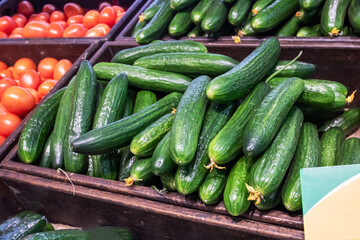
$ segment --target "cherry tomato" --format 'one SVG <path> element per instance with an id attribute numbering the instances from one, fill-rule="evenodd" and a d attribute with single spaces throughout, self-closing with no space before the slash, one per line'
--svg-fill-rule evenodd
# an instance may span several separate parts
<path id="1" fill-rule="evenodd" d="M 44 38 L 46 37 L 49 26 L 50 25 L 46 22 L 42 21 L 34 21 L 27 23 L 24 28 L 24 32 L 23 34 L 25 38 Z"/>
<path id="2" fill-rule="evenodd" d="M 69 26 L 77 23 L 82 24 L 83 22 L 84 16 L 82 15 L 75 15 L 67 19 L 67 25 Z"/>
<path id="3" fill-rule="evenodd" d="M 108 2 L 101 2 L 99 5 L 99 10 L 101 11 L 106 7 L 111 7 L 112 5 Z"/>
<path id="4" fill-rule="evenodd" d="M 34 70 L 25 70 L 20 76 L 20 86 L 24 88 L 28 88 L 37 89 L 41 83 L 41 80 L 39 74 Z"/>
<path id="5" fill-rule="evenodd" d="M 21 58 L 15 62 L 14 67 L 13 74 L 15 79 L 19 79 L 20 75 L 26 70 L 33 69 L 31 70 L 36 70 L 36 66 L 34 62 L 31 59 L 27 58 Z"/>
<path id="6" fill-rule="evenodd" d="M 54 11 L 55 11 L 56 8 L 55 7 L 53 4 L 45 4 L 42 9 L 42 12 L 46 12 L 46 13 L 50 14 Z"/>
<path id="7" fill-rule="evenodd" d="M 66 5 L 65 3 L 63 10 L 67 18 L 71 17 L 72 16 L 78 15 L 82 15 L 84 14 L 83 10 L 81 6 L 75 3 L 67 3 Z"/>
<path id="8" fill-rule="evenodd" d="M 0 18 L 0 31 L 1 31 L 7 34 L 10 34 L 14 28 L 18 27 L 17 26 L 16 22 L 10 17 L 8 16 L 4 16 Z"/>
<path id="9" fill-rule="evenodd" d="M 21 118 L 18 116 L 14 114 L 10 113 L 5 113 L 7 114 L 0 115 L 0 135 L 7 137 L 15 130 L 20 123 L 21 122 Z"/>
<path id="10" fill-rule="evenodd" d="M 95 28 L 91 28 L 93 29 L 90 29 L 86 32 L 85 37 L 103 37 L 105 36 L 102 30 Z"/>
<path id="11" fill-rule="evenodd" d="M 0 71 L 7 69 L 9 67 L 2 61 L 0 61 Z"/>
<path id="12" fill-rule="evenodd" d="M 23 28 L 25 25 L 27 21 L 27 18 L 22 14 L 14 14 L 12 17 L 13 21 L 14 20 L 18 27 Z"/>
<path id="13" fill-rule="evenodd" d="M 106 7 L 100 12 L 99 19 L 99 23 L 104 23 L 108 25 L 110 27 L 112 27 L 115 23 L 116 18 L 116 14 L 115 10 L 111 7 Z"/>
<path id="14" fill-rule="evenodd" d="M 38 93 L 35 89 L 30 88 L 26 88 L 26 90 L 28 90 L 33 96 L 36 103 L 37 105 L 41 99 Z"/>
<path id="15" fill-rule="evenodd" d="M 0 32 L 0 38 L 8 38 L 8 35 L 5 33 L 1 31 Z"/>
<path id="16" fill-rule="evenodd" d="M 125 14 L 125 12 L 123 12 L 118 15 L 117 16 L 115 23 L 117 23 Z"/>
<path id="17" fill-rule="evenodd" d="M 85 15 L 83 21 L 84 26 L 88 28 L 91 28 L 95 26 L 99 23 L 99 12 L 96 10 L 89 10 Z"/>
<path id="18" fill-rule="evenodd" d="M 86 32 L 86 31 L 85 27 L 81 24 L 74 24 L 69 26 L 64 30 L 63 35 L 63 37 L 84 37 Z"/>
<path id="19" fill-rule="evenodd" d="M 38 94 L 41 99 L 52 89 L 57 82 L 58 81 L 52 80 L 46 80 L 48 81 L 44 81 L 39 87 L 38 90 Z"/>
<path id="20" fill-rule="evenodd" d="M 49 38 L 61 38 L 63 35 L 64 29 L 63 25 L 59 22 L 53 22 L 49 24 L 49 27 L 47 31 L 46 37 Z"/>
<path id="21" fill-rule="evenodd" d="M 100 23 L 101 24 L 97 24 L 94 28 L 101 29 L 99 30 L 103 31 L 104 35 L 105 35 L 110 31 L 110 27 L 106 24 Z"/>
<path id="22" fill-rule="evenodd" d="M 32 4 L 28 1 L 22 1 L 18 4 L 17 9 L 17 13 L 20 13 L 27 17 L 28 17 L 32 14 L 34 13 L 34 8 Z"/>
<path id="23" fill-rule="evenodd" d="M 60 21 L 66 21 L 66 18 L 64 13 L 60 11 L 55 11 L 51 13 L 50 18 L 50 23 Z"/>
<path id="24" fill-rule="evenodd" d="M 6 109 L 10 112 L 19 115 L 24 116 L 33 109 L 33 108 L 36 104 L 35 100 L 32 94 L 27 90 L 21 87 L 17 86 L 13 86 L 8 88 L 4 91 L 4 92 L 1 99 L 1 102 Z"/>
<path id="25" fill-rule="evenodd" d="M 54 58 L 48 57 L 41 60 L 38 65 L 38 72 L 39 72 L 41 77 L 46 78 L 52 78 L 53 76 L 55 67 L 58 62 L 58 60 Z"/>
<path id="26" fill-rule="evenodd" d="M 0 100 L 1 98 L 1 97 L 7 88 L 11 87 L 12 86 L 17 86 L 16 82 L 12 79 L 7 77 L 0 80 Z"/>
<path id="27" fill-rule="evenodd" d="M 53 77 L 54 80 L 58 80 L 71 68 L 72 64 L 69 60 L 65 59 L 62 59 L 55 65 Z"/>
<path id="28" fill-rule="evenodd" d="M 115 5 L 111 7 L 115 10 L 117 16 L 127 11 L 122 7 Z"/>
<path id="29" fill-rule="evenodd" d="M 42 12 L 38 14 L 34 19 L 36 21 L 44 21 L 48 23 L 49 23 L 50 16 L 49 14 L 45 12 Z"/>
<path id="30" fill-rule="evenodd" d="M 2 115 L 8 113 L 8 110 L 3 106 L 1 102 L 0 103 L 0 115 Z"/>
<path id="31" fill-rule="evenodd" d="M 4 136 L 0 135 L 0 147 L 6 139 Z"/>
<path id="32" fill-rule="evenodd" d="M 8 69 L 5 69 L 0 72 L 0 77 L 3 78 L 7 77 L 12 78 L 13 76 L 13 72 L 12 71 Z"/>

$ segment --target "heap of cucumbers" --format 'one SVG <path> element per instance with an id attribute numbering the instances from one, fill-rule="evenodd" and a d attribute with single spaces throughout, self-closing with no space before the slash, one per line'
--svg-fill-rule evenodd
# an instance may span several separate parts
<path id="1" fill-rule="evenodd" d="M 299 172 L 301 168 L 360 163 L 360 140 L 355 138 L 346 139 L 360 124 L 360 108 L 345 109 L 353 97 L 342 83 L 326 80 L 308 79 L 315 70 L 314 64 L 297 61 L 278 60 L 281 50 L 279 40 L 275 38 L 267 38 L 249 55 L 240 62 L 223 55 L 209 53 L 202 43 L 191 41 L 162 41 L 123 50 L 115 54 L 111 62 L 101 62 L 92 67 L 85 59 L 77 73 L 66 89 L 61 89 L 40 106 L 26 125 L 20 137 L 18 154 L 21 161 L 52 168 L 64 168 L 68 171 L 113 180 L 125 181 L 126 185 L 138 184 L 149 185 L 161 183 L 169 190 L 175 190 L 182 194 L 198 193 L 201 200 L 206 204 L 215 204 L 223 199 L 226 208 L 231 215 L 237 216 L 247 211 L 253 200 L 257 209 L 266 210 L 273 208 L 281 202 L 290 211 L 301 210 L 301 197 Z M 258 5 L 259 12 L 265 5 Z"/>

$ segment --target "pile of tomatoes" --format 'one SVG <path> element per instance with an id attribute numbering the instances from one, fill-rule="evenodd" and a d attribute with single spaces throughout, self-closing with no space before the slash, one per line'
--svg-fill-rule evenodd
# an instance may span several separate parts
<path id="1" fill-rule="evenodd" d="M 113 5 L 107 2 L 103 2 L 99 4 L 99 10 L 92 10 L 86 11 L 79 5 L 75 3 L 69 3 L 65 4 L 62 10 L 57 10 L 54 5 L 50 4 L 43 5 L 42 12 L 35 14 L 33 5 L 28 1 L 21 1 L 17 7 L 17 13 L 11 17 L 9 16 L 4 16 L 0 18 L 0 38 L 49 38 L 72 37 L 104 37 L 110 30 L 121 18 L 125 13 L 125 9 L 119 6 Z"/>
<path id="2" fill-rule="evenodd" d="M 8 67 L 4 62 L 0 61 L 0 146 L 5 140 L 20 123 L 21 121 L 35 106 L 52 88 L 57 82 L 70 68 L 72 64 L 69 60 L 65 59 L 58 60 L 48 56 L 40 61 L 37 66 L 34 61 L 28 58 L 22 58 L 16 61 L 13 66 Z"/>

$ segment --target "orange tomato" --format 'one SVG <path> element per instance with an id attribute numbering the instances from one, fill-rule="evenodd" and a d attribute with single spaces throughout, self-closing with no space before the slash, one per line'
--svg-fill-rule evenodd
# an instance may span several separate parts
<path id="1" fill-rule="evenodd" d="M 41 79 L 38 73 L 34 70 L 25 70 L 20 76 L 20 86 L 24 88 L 28 88 L 37 89 L 41 83 Z"/>
<path id="2" fill-rule="evenodd" d="M 84 14 L 83 10 L 81 6 L 75 3 L 72 2 L 70 3 L 65 4 L 63 10 L 67 18 L 71 18 L 69 17 L 77 15 L 82 15 Z"/>
<path id="3" fill-rule="evenodd" d="M 37 105 L 41 99 L 38 93 L 35 89 L 30 88 L 26 88 L 26 90 L 28 90 L 33 96 L 36 103 Z"/>
<path id="4" fill-rule="evenodd" d="M 24 116 L 33 109 L 33 108 L 36 104 L 35 100 L 32 94 L 27 90 L 21 87 L 17 86 L 11 86 L 5 90 L 1 98 L 1 102 L 6 109 L 10 112 L 19 115 Z"/>
<path id="5" fill-rule="evenodd" d="M 0 31 L 1 31 L 7 34 L 10 34 L 14 28 L 18 27 L 17 26 L 16 22 L 10 17 L 8 16 L 4 16 L 0 18 Z"/>
<path id="6" fill-rule="evenodd" d="M 48 81 L 44 81 L 39 87 L 38 90 L 38 94 L 41 99 L 52 89 L 57 82 L 58 81 L 52 80 L 46 80 Z"/>
<path id="7" fill-rule="evenodd" d="M 67 23 L 64 21 L 57 21 L 55 22 L 59 24 L 65 29 L 67 27 Z"/>
<path id="8" fill-rule="evenodd" d="M 13 33 L 9 35 L 9 38 L 24 38 L 23 34 L 17 33 L 13 34 Z"/>
<path id="9" fill-rule="evenodd" d="M 2 61 L 0 61 L 0 71 L 4 70 L 8 68 L 7 64 Z"/>
<path id="10" fill-rule="evenodd" d="M 5 69 L 0 72 L 0 77 L 3 78 L 8 77 L 12 78 L 13 76 L 13 72 L 12 71 L 8 69 Z"/>
<path id="11" fill-rule="evenodd" d="M 21 13 L 22 14 L 26 17 L 32 16 L 30 15 L 34 13 L 34 8 L 32 4 L 28 1 L 22 1 L 18 4 L 17 9 L 17 13 Z"/>
<path id="12" fill-rule="evenodd" d="M 82 24 L 83 22 L 84 16 L 82 15 L 74 15 L 67 19 L 67 25 L 69 25 L 69 26 L 77 23 Z"/>
<path id="13" fill-rule="evenodd" d="M 88 28 L 91 28 L 95 26 L 99 23 L 99 12 L 96 10 L 89 10 L 85 15 L 83 21 L 84 26 Z"/>
<path id="14" fill-rule="evenodd" d="M 54 11 L 55 11 L 56 8 L 55 7 L 53 4 L 45 4 L 42 9 L 42 12 L 46 12 L 46 13 L 50 14 Z"/>
<path id="15" fill-rule="evenodd" d="M 111 7 L 106 7 L 100 12 L 99 19 L 99 23 L 103 23 L 109 25 L 107 26 L 112 27 L 115 23 L 116 18 L 116 14 L 115 10 Z"/>
<path id="16" fill-rule="evenodd" d="M 126 10 L 122 7 L 115 5 L 111 7 L 115 10 L 117 16 L 121 14 L 126 12 Z"/>
<path id="17" fill-rule="evenodd" d="M 104 37 L 105 35 L 103 31 L 97 28 L 94 28 L 90 29 L 86 32 L 85 37 Z"/>
<path id="18" fill-rule="evenodd" d="M 110 31 L 110 27 L 106 24 L 102 23 L 98 24 L 93 28 L 95 28 L 100 29 L 104 34 L 105 35 Z"/>
<path id="19" fill-rule="evenodd" d="M 46 78 L 52 78 L 53 76 L 55 67 L 58 62 L 58 60 L 54 58 L 50 57 L 48 57 L 41 60 L 38 65 L 38 72 L 39 72 L 41 77 Z"/>
<path id="20" fill-rule="evenodd" d="M 8 35 L 5 33 L 1 31 L 0 32 L 0 38 L 8 38 Z"/>
<path id="21" fill-rule="evenodd" d="M 24 28 L 18 27 L 14 29 L 11 34 L 23 34 Z"/>
<path id="22" fill-rule="evenodd" d="M 34 19 L 36 21 L 44 21 L 48 23 L 49 23 L 50 16 L 49 14 L 45 12 L 42 12 L 38 14 L 37 15 Z"/>
<path id="23" fill-rule="evenodd" d="M 1 97 L 7 88 L 11 87 L 12 86 L 17 86 L 16 82 L 12 79 L 7 77 L 0 80 L 0 100 L 1 98 Z"/>
<path id="24" fill-rule="evenodd" d="M 8 110 L 3 106 L 1 102 L 0 103 L 0 115 L 2 115 L 8 113 Z"/>
<path id="25" fill-rule="evenodd" d="M 38 14 L 33 14 L 28 18 L 28 22 L 26 23 L 28 23 L 35 20 Z"/>
<path id="26" fill-rule="evenodd" d="M 18 116 L 14 114 L 10 113 L 5 113 L 7 114 L 0 115 L 0 135 L 4 137 L 8 137 L 17 127 L 20 123 L 21 122 L 21 118 Z"/>
<path id="27" fill-rule="evenodd" d="M 47 31 L 46 36 L 48 38 L 61 38 L 63 35 L 64 29 L 63 25 L 59 22 L 53 22 L 49 24 L 49 27 Z"/>
<path id="28" fill-rule="evenodd" d="M 18 60 L 17 60 L 14 65 L 13 74 L 15 79 L 19 79 L 20 75 L 26 70 L 33 69 L 31 70 L 36 70 L 36 66 L 34 62 L 31 59 L 27 58 L 22 58 Z"/>
<path id="29" fill-rule="evenodd" d="M 14 81 L 16 82 L 17 86 L 20 86 L 20 81 L 16 79 Z"/>
<path id="30" fill-rule="evenodd" d="M 0 147 L 6 139 L 4 136 L 0 135 Z"/>
<path id="31" fill-rule="evenodd" d="M 60 78 L 71 68 L 72 64 L 69 60 L 65 59 L 62 59 L 55 65 L 54 70 L 53 79 L 56 80 L 62 79 Z"/>
<path id="32" fill-rule="evenodd" d="M 115 23 L 116 23 L 124 16 L 126 12 L 123 12 L 118 15 L 117 16 Z"/>
<path id="33" fill-rule="evenodd" d="M 111 7 L 112 5 L 108 2 L 101 2 L 99 5 L 99 10 L 101 11 L 106 7 Z"/>
<path id="34" fill-rule="evenodd" d="M 22 14 L 14 14 L 12 17 L 13 21 L 14 20 L 18 27 L 23 28 L 25 25 L 27 21 L 27 18 Z"/>
<path id="35" fill-rule="evenodd" d="M 34 21 L 27 23 L 24 28 L 24 32 L 23 34 L 25 38 L 44 38 L 46 37 L 49 26 L 50 25 L 46 22 L 42 21 Z"/>
<path id="36" fill-rule="evenodd" d="M 81 24 L 77 24 L 79 23 L 68 26 L 63 33 L 63 37 L 84 37 L 86 32 L 86 31 L 85 27 Z"/>
<path id="37" fill-rule="evenodd" d="M 50 18 L 50 23 L 60 21 L 66 21 L 66 18 L 64 13 L 60 11 L 55 11 L 51 13 Z"/>

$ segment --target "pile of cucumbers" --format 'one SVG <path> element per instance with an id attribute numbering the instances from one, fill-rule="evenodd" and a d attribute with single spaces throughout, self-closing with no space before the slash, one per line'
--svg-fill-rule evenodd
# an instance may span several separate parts
<path id="1" fill-rule="evenodd" d="M 237 216 L 245 212 L 253 200 L 258 209 L 267 210 L 273 208 L 280 202 L 290 211 L 301 210 L 300 168 L 360 163 L 360 138 L 344 139 L 360 125 L 360 108 L 345 109 L 354 96 L 348 94 L 347 88 L 340 83 L 326 80 L 308 79 L 315 71 L 314 64 L 297 61 L 279 60 L 281 49 L 278 38 L 267 38 L 249 55 L 240 62 L 221 54 L 208 53 L 206 47 L 201 43 L 189 40 L 183 41 L 156 41 L 150 44 L 123 50 L 115 54 L 111 62 L 101 62 L 92 67 L 87 60 L 83 61 L 76 76 L 72 79 L 67 87 L 58 91 L 40 106 L 26 125 L 20 136 L 18 154 L 21 161 L 54 169 L 63 168 L 67 171 L 113 180 L 125 181 L 127 185 L 138 184 L 149 185 L 162 183 L 165 188 L 183 194 L 198 193 L 201 200 L 206 204 L 215 204 L 223 199 L 227 210 L 232 215 Z"/>
<path id="2" fill-rule="evenodd" d="M 136 41 L 140 44 L 146 44 L 156 39 L 159 39 L 168 34 L 172 37 L 176 38 L 185 36 L 190 37 L 199 37 L 201 36 L 215 38 L 222 36 L 238 35 L 239 36 L 290 36 L 305 37 L 328 36 L 332 37 L 343 36 L 357 36 L 360 31 L 360 1 L 356 0 L 259 0 L 255 1 L 251 0 L 154 0 L 144 12 L 139 17 L 139 21 L 135 26 L 131 35 L 136 38 Z"/>

